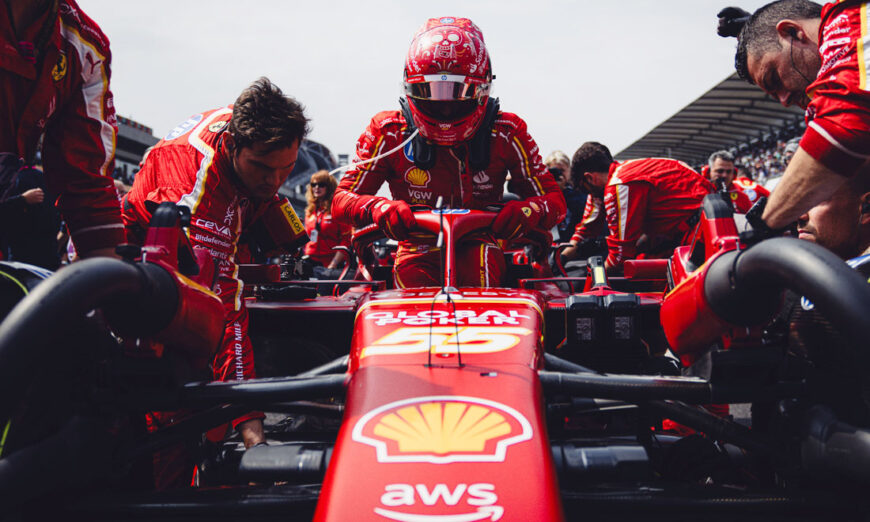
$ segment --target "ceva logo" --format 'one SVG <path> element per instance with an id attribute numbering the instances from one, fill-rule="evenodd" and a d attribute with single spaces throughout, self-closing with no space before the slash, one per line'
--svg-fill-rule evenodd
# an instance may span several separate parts
<path id="1" fill-rule="evenodd" d="M 364 415 L 353 428 L 352 439 L 376 448 L 377 460 L 383 463 L 410 462 L 425 462 L 435 464 L 446 464 L 454 462 L 503 462 L 509 446 L 532 439 L 532 428 L 528 420 L 516 410 L 505 405 L 485 399 L 457 396 L 431 396 L 408 399 L 387 404 Z"/>
<path id="2" fill-rule="evenodd" d="M 212 231 L 218 235 L 228 238 L 231 238 L 232 236 L 229 226 L 220 225 L 212 221 L 207 220 L 200 218 L 196 218 L 194 222 L 195 225 L 204 229 Z"/>
<path id="3" fill-rule="evenodd" d="M 504 507 L 496 505 L 498 498 L 493 484 L 486 483 L 458 484 L 451 489 L 447 484 L 439 483 L 430 488 L 425 484 L 388 484 L 380 500 L 382 507 L 373 508 L 375 513 L 385 518 L 402 522 L 471 522 L 488 520 L 493 521 L 500 520 L 504 513 Z M 410 513 L 394 509 L 409 507 L 420 509 L 424 507 L 435 508 L 440 506 L 451 508 L 462 505 L 467 506 L 463 512 L 437 515 L 429 514 Z"/>

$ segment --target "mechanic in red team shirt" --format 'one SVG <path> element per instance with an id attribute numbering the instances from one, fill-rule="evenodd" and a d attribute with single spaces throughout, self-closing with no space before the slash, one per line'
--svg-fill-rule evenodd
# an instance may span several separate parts
<path id="1" fill-rule="evenodd" d="M 774 229 L 785 227 L 815 205 L 828 199 L 850 176 L 870 176 L 870 71 L 866 60 L 870 53 L 869 43 L 868 2 L 855 0 L 843 0 L 822 6 L 807 0 L 781 0 L 764 6 L 751 15 L 737 8 L 728 8 L 720 12 L 720 36 L 738 36 L 736 67 L 741 77 L 759 87 L 786 106 L 797 104 L 806 109 L 807 129 L 777 188 L 772 194 L 763 216 L 766 225 Z"/>
<path id="2" fill-rule="evenodd" d="M 575 153 L 572 159 L 571 173 L 576 186 L 582 186 L 590 194 L 585 215 L 571 241 L 573 247 L 584 239 L 598 234 L 606 223 L 608 251 L 605 267 L 610 270 L 619 270 L 625 260 L 635 258 L 641 253 L 654 257 L 669 255 L 676 246 L 686 243 L 687 237 L 693 230 L 698 210 L 704 197 L 714 191 L 712 184 L 684 163 L 676 160 L 659 158 L 637 159 L 619 163 L 614 161 L 608 148 L 597 142 L 585 142 Z M 603 201 L 603 209 L 594 203 L 595 197 Z M 569 257 L 572 253 L 566 249 L 565 256 Z"/>
<path id="3" fill-rule="evenodd" d="M 404 80 L 405 97 L 400 100 L 402 110 L 377 113 L 358 141 L 356 155 L 359 162 L 372 159 L 399 146 L 416 130 L 420 132 L 402 151 L 350 169 L 343 177 L 333 201 L 333 218 L 362 227 L 376 222 L 390 238 L 401 240 L 394 273 L 399 287 L 439 286 L 439 254 L 434 247 L 405 240 L 416 223 L 409 204 L 435 206 L 440 196 L 446 208 L 483 209 L 500 201 L 506 177 L 510 172 L 514 189 L 523 199 L 506 203 L 494 220 L 491 231 L 460 246 L 458 254 L 458 278 L 462 286 L 498 286 L 504 271 L 504 258 L 496 239 L 514 240 L 533 227 L 549 229 L 564 218 L 567 209 L 563 194 L 542 162 L 537 145 L 527 131 L 526 123 L 515 114 L 499 111 L 499 102 L 488 95 L 493 76 L 489 57 L 480 29 L 468 19 L 446 17 L 429 19 L 414 36 L 405 63 Z M 385 181 L 390 187 L 393 200 L 374 195 Z"/>
<path id="4" fill-rule="evenodd" d="M 42 153 L 47 193 L 58 196 L 56 202 L 82 255 L 114 255 L 114 247 L 125 239 L 112 177 L 116 131 L 116 121 L 112 95 L 109 89 L 111 55 L 108 40 L 95 23 L 83 13 L 74 0 L 5 0 L 0 9 L 0 156 L 12 157 L 17 165 L 33 165 L 40 138 L 44 135 Z"/>
<path id="5" fill-rule="evenodd" d="M 223 342 L 213 361 L 214 379 L 219 380 L 241 380 L 255 377 L 252 347 L 248 335 L 248 318 L 242 295 L 243 283 L 238 278 L 237 253 L 240 235 L 257 219 L 271 212 L 286 216 L 289 203 L 275 195 L 296 164 L 299 144 L 308 131 L 308 125 L 301 106 L 264 77 L 243 91 L 233 105 L 195 115 L 178 126 L 149 151 L 123 204 L 123 216 L 131 241 L 141 242 L 153 210 L 159 203 L 169 201 L 191 209 L 191 219 L 188 235 L 193 248 L 206 250 L 218 265 L 217 291 L 224 304 L 226 329 Z M 248 447 L 264 441 L 261 413 L 253 413 L 232 422 Z M 303 226 L 293 212 L 286 224 L 302 230 Z"/>
<path id="6" fill-rule="evenodd" d="M 725 149 L 712 153 L 708 161 L 710 180 L 718 191 L 721 183 L 727 189 L 735 212 L 745 214 L 760 197 L 766 197 L 770 195 L 769 191 L 749 178 L 741 177 L 736 177 L 737 170 L 734 161 L 734 156 Z"/>

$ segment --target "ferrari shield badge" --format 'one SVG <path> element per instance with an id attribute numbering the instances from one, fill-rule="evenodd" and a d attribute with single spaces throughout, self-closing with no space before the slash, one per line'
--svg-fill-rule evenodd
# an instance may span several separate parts
<path id="1" fill-rule="evenodd" d="M 51 72 L 52 79 L 55 81 L 60 81 L 66 76 L 68 67 L 67 57 L 62 51 L 58 56 L 56 63 Z"/>

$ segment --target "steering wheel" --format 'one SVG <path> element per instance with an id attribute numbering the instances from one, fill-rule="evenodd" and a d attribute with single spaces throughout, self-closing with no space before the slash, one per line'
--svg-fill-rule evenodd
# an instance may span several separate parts
<path id="1" fill-rule="evenodd" d="M 463 209 L 433 209 L 422 206 L 412 206 L 417 224 L 410 232 L 412 238 L 436 241 L 445 248 L 445 284 L 456 287 L 456 247 L 467 237 L 477 233 L 489 231 L 501 205 L 492 205 L 485 210 Z M 356 231 L 352 237 L 351 244 L 360 260 L 359 271 L 363 279 L 371 280 L 375 261 L 374 255 L 370 248 L 371 243 L 386 236 L 377 225 L 373 224 Z M 523 237 L 512 240 L 505 248 L 533 246 L 537 253 L 536 258 L 547 255 L 552 240 L 548 231 L 540 228 L 534 228 Z"/>

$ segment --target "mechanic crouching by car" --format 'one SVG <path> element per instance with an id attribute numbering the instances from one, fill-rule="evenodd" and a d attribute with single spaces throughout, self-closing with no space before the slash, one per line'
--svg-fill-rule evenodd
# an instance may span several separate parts
<path id="1" fill-rule="evenodd" d="M 587 237 L 593 237 L 606 223 L 608 251 L 604 266 L 611 271 L 620 271 L 625 260 L 635 258 L 640 254 L 650 257 L 668 257 L 675 247 L 687 243 L 687 236 L 693 231 L 702 199 L 714 190 L 712 184 L 685 164 L 677 160 L 654 158 L 632 160 L 620 163 L 614 161 L 608 148 L 597 142 L 585 142 L 575 153 L 572 159 L 571 172 L 576 186 L 581 186 L 591 195 L 589 202 L 596 198 L 603 202 L 603 213 L 598 204 L 587 204 L 586 212 L 571 242 L 574 247 Z M 566 249 L 564 254 L 567 259 L 576 252 Z"/>
<path id="2" fill-rule="evenodd" d="M 493 76 L 490 61 L 481 30 L 468 19 L 446 17 L 429 19 L 414 36 L 405 61 L 404 78 L 405 97 L 400 100 L 402 110 L 377 113 L 357 143 L 357 164 L 343 176 L 333 203 L 333 218 L 361 227 L 376 223 L 390 238 L 400 240 L 393 277 L 398 287 L 440 286 L 438 247 L 409 240 L 409 232 L 416 224 L 410 205 L 435 206 L 440 197 L 445 208 L 482 209 L 500 202 L 507 173 L 511 175 L 513 188 L 523 200 L 507 202 L 494 219 L 491 229 L 459 246 L 457 253 L 458 279 L 460 286 L 499 286 L 505 270 L 504 257 L 497 240 L 514 240 L 537 226 L 547 231 L 566 216 L 566 203 L 561 191 L 542 162 L 537 145 L 527 131 L 526 123 L 515 114 L 499 111 L 499 100 L 488 97 Z M 385 181 L 389 184 L 393 200 L 374 195 Z M 399 147 L 415 130 L 420 133 L 403 148 Z M 398 147 L 397 153 L 379 157 Z"/>
<path id="3" fill-rule="evenodd" d="M 783 312 L 772 328 L 781 328 L 787 336 L 789 352 L 794 355 L 811 361 L 813 372 L 807 382 L 814 396 L 821 397 L 836 413 L 838 418 L 857 426 L 870 426 L 870 384 L 862 363 L 856 356 L 864 346 L 851 346 L 830 322 L 816 311 L 812 302 L 788 292 Z M 827 200 L 817 205 L 799 218 L 797 228 L 799 238 L 822 246 L 832 251 L 867 278 L 870 274 L 870 177 L 858 176 L 850 179 Z"/>
<path id="4" fill-rule="evenodd" d="M 191 218 L 188 235 L 194 249 L 205 249 L 217 265 L 217 292 L 224 303 L 226 328 L 222 346 L 218 349 L 212 364 L 214 380 L 241 380 L 255 377 L 252 346 L 248 334 L 248 317 L 242 296 L 243 282 L 237 278 L 238 269 L 236 257 L 240 235 L 262 216 L 281 211 L 283 200 L 275 195 L 296 164 L 299 145 L 308 130 L 308 122 L 299 103 L 287 96 L 266 78 L 260 78 L 241 93 L 233 105 L 197 114 L 178 126 L 149 151 L 130 191 L 123 201 L 123 217 L 131 241 L 141 243 L 153 210 L 160 203 L 168 201 L 190 208 Z M 247 448 L 265 441 L 261 413 L 255 412 L 234 420 L 232 425 L 240 434 Z M 181 485 L 190 477 L 172 477 L 179 467 L 175 462 L 165 462 L 167 469 L 154 471 L 159 487 Z M 158 412 L 148 422 L 161 423 L 167 420 Z"/>

